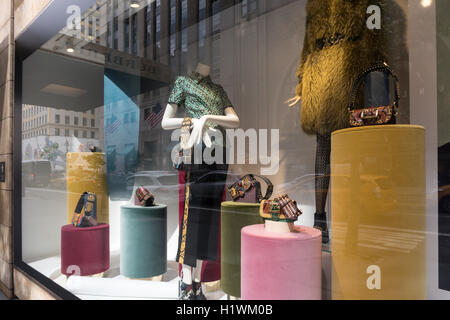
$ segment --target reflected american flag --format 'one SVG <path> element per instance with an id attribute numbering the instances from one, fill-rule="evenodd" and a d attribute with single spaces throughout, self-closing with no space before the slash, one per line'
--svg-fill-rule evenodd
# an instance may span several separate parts
<path id="1" fill-rule="evenodd" d="M 105 135 L 110 135 L 116 132 L 119 127 L 121 123 L 113 113 L 109 122 L 110 123 L 105 129 Z"/>
<path id="2" fill-rule="evenodd" d="M 145 120 L 151 127 L 152 129 L 154 128 L 161 122 L 164 115 L 164 110 L 161 105 L 160 103 L 157 103 L 155 107 L 152 108 L 152 110 L 148 116 Z"/>

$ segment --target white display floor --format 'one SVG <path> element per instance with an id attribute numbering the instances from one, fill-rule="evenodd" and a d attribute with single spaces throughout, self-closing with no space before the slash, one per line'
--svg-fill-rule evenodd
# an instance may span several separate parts
<path id="1" fill-rule="evenodd" d="M 81 299 L 86 300 L 176 300 L 178 297 L 178 285 L 179 281 L 178 272 L 178 263 L 174 261 L 168 261 L 168 270 L 162 277 L 162 281 L 138 280 L 130 279 L 120 275 L 120 252 L 111 252 L 111 264 L 110 269 L 103 274 L 103 277 L 95 276 L 72 276 L 68 277 L 60 273 L 60 256 L 51 257 L 29 263 L 29 265 Z M 223 300 L 228 299 L 226 295 L 218 286 L 204 286 L 203 291 L 208 300 Z M 215 291 L 209 291 L 213 287 Z"/>

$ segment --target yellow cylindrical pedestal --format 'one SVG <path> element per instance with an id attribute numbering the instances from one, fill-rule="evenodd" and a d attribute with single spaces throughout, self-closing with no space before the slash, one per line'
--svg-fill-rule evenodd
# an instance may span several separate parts
<path id="1" fill-rule="evenodd" d="M 425 182 L 425 131 L 423 127 L 408 125 L 384 125 L 340 130 L 332 133 L 331 170 L 331 234 L 332 256 L 332 299 L 426 299 L 426 220 L 425 199 L 426 195 Z"/>
<path id="2" fill-rule="evenodd" d="M 106 172 L 106 162 L 104 153 L 76 152 L 67 153 L 66 163 L 67 177 L 67 203 L 68 207 L 67 212 L 68 223 L 71 223 L 75 208 L 80 197 L 83 192 L 91 192 L 97 194 L 97 219 L 99 223 L 109 223 L 109 209 Z"/>

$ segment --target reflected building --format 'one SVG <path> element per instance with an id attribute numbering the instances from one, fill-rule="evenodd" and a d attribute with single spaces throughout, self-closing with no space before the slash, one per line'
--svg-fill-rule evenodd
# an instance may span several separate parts
<path id="1" fill-rule="evenodd" d="M 137 170 L 172 170 L 170 152 L 175 143 L 170 140 L 171 131 L 162 130 L 160 120 L 169 96 L 172 83 L 178 75 L 185 75 L 195 70 L 198 61 L 211 66 L 211 79 L 224 87 L 241 119 L 241 128 L 281 128 L 289 131 L 281 135 L 297 134 L 300 130 L 298 117 L 292 117 L 293 113 L 283 112 L 283 117 L 278 117 L 278 109 L 286 107 L 282 102 L 289 98 L 296 84 L 295 71 L 299 53 L 292 60 L 290 51 L 297 51 L 302 39 L 302 32 L 296 32 L 288 39 L 281 39 L 277 36 L 280 32 L 268 27 L 273 24 L 280 30 L 301 27 L 293 24 L 292 12 L 299 11 L 299 2 L 292 0 L 263 1 L 251 0 L 150 0 L 133 1 L 140 6 L 133 9 L 129 0 L 99 0 L 82 16 L 79 28 L 66 28 L 43 46 L 42 50 L 49 54 L 62 56 L 67 59 L 81 61 L 85 64 L 92 64 L 92 69 L 98 68 L 95 75 L 103 78 L 103 88 L 97 89 L 105 95 L 90 98 L 96 107 L 103 107 L 102 123 L 98 125 L 100 145 L 105 152 L 110 153 L 109 162 L 114 161 L 113 172 L 127 175 Z M 298 143 L 281 146 L 287 154 L 298 154 Z M 284 55 L 288 56 L 293 70 L 283 70 L 278 67 L 278 62 L 286 64 Z M 82 103 L 69 109 L 84 112 L 90 107 Z M 281 51 L 273 52 L 279 46 L 286 48 Z M 179 117 L 183 117 L 183 110 L 179 110 Z M 297 159 L 288 155 L 287 159 Z"/>

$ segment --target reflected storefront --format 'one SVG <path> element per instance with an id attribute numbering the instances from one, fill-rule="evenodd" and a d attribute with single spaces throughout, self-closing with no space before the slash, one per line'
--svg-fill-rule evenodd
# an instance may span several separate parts
<path id="1" fill-rule="evenodd" d="M 21 242 L 16 257 L 20 266 L 62 297 L 86 299 L 185 299 L 189 300 L 264 299 L 450 299 L 448 163 L 450 84 L 446 70 L 450 60 L 449 8 L 445 0 L 413 4 L 405 0 L 386 1 L 290 0 L 84 0 L 71 3 L 70 9 L 50 5 L 48 11 L 65 9 L 58 28 L 26 48 L 27 32 L 19 40 L 16 73 L 21 80 L 16 105 L 22 112 L 15 120 L 21 131 L 14 141 L 20 148 L 20 175 L 15 182 L 21 186 L 16 237 Z M 29 30 L 42 28 L 39 19 Z"/>

